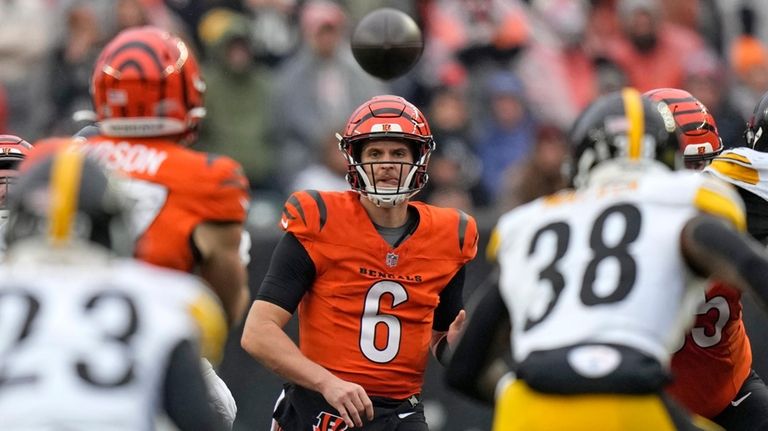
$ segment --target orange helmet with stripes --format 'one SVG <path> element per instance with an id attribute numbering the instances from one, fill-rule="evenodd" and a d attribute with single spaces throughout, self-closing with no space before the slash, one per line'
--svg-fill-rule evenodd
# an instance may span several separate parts
<path id="1" fill-rule="evenodd" d="M 687 91 L 674 88 L 661 88 L 648 91 L 644 95 L 658 102 L 664 102 L 669 108 L 674 118 L 677 128 L 678 139 L 682 148 L 685 167 L 692 169 L 702 169 L 711 162 L 711 160 L 723 151 L 723 144 L 718 132 L 715 119 L 704 105 Z"/>
<path id="2" fill-rule="evenodd" d="M 350 117 L 342 134 L 337 134 L 341 150 L 346 158 L 348 167 L 347 180 L 352 188 L 379 206 L 394 206 L 413 196 L 425 186 L 428 180 L 427 168 L 431 153 L 436 147 L 427 120 L 417 107 L 402 97 L 391 95 L 376 96 L 359 106 Z M 385 189 L 376 186 L 376 178 L 370 178 L 366 171 L 373 175 L 372 164 L 389 162 L 360 163 L 363 146 L 368 142 L 381 139 L 401 141 L 409 145 L 413 156 L 414 163 L 401 163 L 399 187 Z"/>
<path id="3" fill-rule="evenodd" d="M 580 187 L 587 185 L 594 174 L 593 170 L 602 165 L 606 167 L 601 172 L 609 173 L 608 167 L 614 167 L 613 172 L 619 175 L 631 175 L 632 171 L 651 166 L 659 166 L 659 162 L 669 168 L 676 169 L 682 165 L 681 149 L 677 139 L 675 121 L 667 106 L 642 95 L 635 88 L 626 88 L 604 95 L 592 102 L 579 116 L 569 134 L 569 142 L 571 146 L 570 173 L 573 186 Z M 618 162 L 608 164 L 607 160 Z"/>
<path id="4" fill-rule="evenodd" d="M 6 202 L 9 191 L 11 187 L 16 181 L 20 163 L 27 157 L 33 146 L 25 140 L 15 135 L 0 135 L 0 221 L 5 221 L 8 217 L 8 211 L 6 208 Z"/>
<path id="5" fill-rule="evenodd" d="M 96 63 L 91 82 L 91 93 L 98 124 L 102 135 L 118 137 L 142 137 L 182 135 L 195 130 L 205 111 L 203 104 L 204 84 L 195 55 L 180 38 L 158 28 L 148 26 L 123 30 L 102 51 Z"/>

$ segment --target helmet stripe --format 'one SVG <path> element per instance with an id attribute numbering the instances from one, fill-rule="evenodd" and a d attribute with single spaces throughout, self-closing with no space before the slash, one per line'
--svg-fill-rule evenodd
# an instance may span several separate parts
<path id="1" fill-rule="evenodd" d="M 628 122 L 628 155 L 631 160 L 636 160 L 640 158 L 642 154 L 642 140 L 645 128 L 643 104 L 640 92 L 633 88 L 624 88 L 622 91 L 622 97 L 624 104 L 624 109 Z"/>
<path id="2" fill-rule="evenodd" d="M 131 41 L 121 46 L 114 51 L 104 63 L 109 64 L 121 53 L 132 48 L 136 48 L 145 53 L 146 53 L 155 65 L 160 73 L 164 73 L 164 68 L 159 56 L 155 49 L 148 44 L 142 41 Z M 117 68 L 119 71 L 122 67 Z"/>
<path id="3" fill-rule="evenodd" d="M 49 211 L 49 235 L 53 242 L 59 244 L 66 242 L 70 238 L 76 210 L 78 206 L 78 200 L 81 180 L 82 168 L 85 156 L 75 145 L 69 145 L 56 155 L 52 166 L 51 183 L 51 205 Z"/>

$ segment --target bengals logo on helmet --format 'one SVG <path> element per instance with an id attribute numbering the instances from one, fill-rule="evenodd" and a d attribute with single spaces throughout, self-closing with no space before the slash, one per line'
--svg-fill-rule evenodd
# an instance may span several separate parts
<path id="1" fill-rule="evenodd" d="M 340 417 L 335 415 L 328 412 L 323 411 L 318 414 L 317 419 L 317 423 L 313 427 L 313 431 L 344 431 L 348 429 L 346 422 Z"/>

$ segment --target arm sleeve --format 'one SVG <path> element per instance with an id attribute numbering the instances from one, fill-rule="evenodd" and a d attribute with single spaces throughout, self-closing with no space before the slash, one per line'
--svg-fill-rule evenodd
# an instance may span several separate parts
<path id="1" fill-rule="evenodd" d="M 445 288 L 441 291 L 439 304 L 435 311 L 433 326 L 433 330 L 442 332 L 448 330 L 450 325 L 456 317 L 459 312 L 463 307 L 463 287 L 465 279 L 466 267 L 464 265 L 454 276 Z"/>
<path id="2" fill-rule="evenodd" d="M 471 316 L 466 326 L 458 345 L 454 351 L 446 371 L 446 383 L 451 387 L 477 400 L 493 403 L 493 397 L 495 382 L 491 383 L 492 387 L 482 387 L 487 366 L 495 359 L 495 347 L 496 341 L 500 335 L 505 335 L 509 328 L 509 315 L 497 285 L 494 284 L 487 289 Z"/>
<path id="3" fill-rule="evenodd" d="M 748 236 L 741 234 L 720 220 L 708 215 L 700 215 L 690 220 L 683 229 L 681 245 L 683 253 L 689 266 L 697 273 L 707 277 L 711 276 L 746 290 L 750 290 L 761 300 L 764 309 L 768 303 L 768 256 L 760 243 Z"/>
<path id="4" fill-rule="evenodd" d="M 294 313 L 303 296 L 312 284 L 316 274 L 314 264 L 305 248 L 292 233 L 285 233 L 274 250 L 268 271 L 259 289 L 256 299 L 270 302 L 284 309 L 290 313 Z"/>
<path id="5" fill-rule="evenodd" d="M 207 392 L 200 365 L 199 354 L 189 341 L 185 340 L 179 343 L 172 353 L 166 374 L 164 385 L 164 408 L 168 416 L 181 431 L 208 431 L 225 429 L 222 420 L 209 403 Z"/>

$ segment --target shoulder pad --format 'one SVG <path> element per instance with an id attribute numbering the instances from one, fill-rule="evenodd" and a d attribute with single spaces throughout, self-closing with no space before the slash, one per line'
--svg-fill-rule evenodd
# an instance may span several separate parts
<path id="1" fill-rule="evenodd" d="M 744 203 L 735 188 L 729 184 L 715 178 L 709 178 L 703 177 L 704 179 L 697 189 L 694 196 L 693 202 L 695 207 L 699 210 L 703 212 L 726 220 L 733 224 L 739 231 L 746 231 L 746 217 Z"/>
<path id="2" fill-rule="evenodd" d="M 306 234 L 311 232 L 318 233 L 324 228 L 327 220 L 327 208 L 322 193 L 314 190 L 307 190 L 293 193 L 286 201 L 284 205 L 280 222 L 280 226 L 284 231 L 293 233 L 299 235 Z"/>

